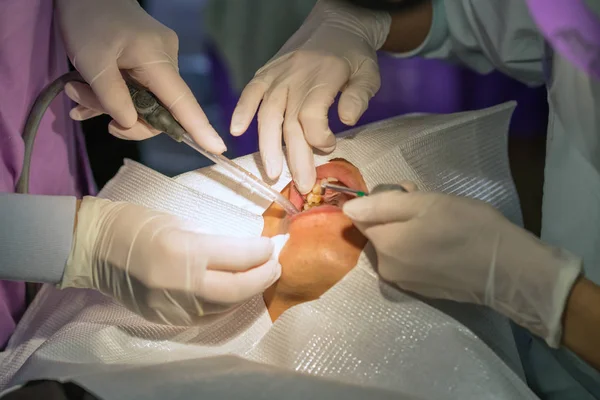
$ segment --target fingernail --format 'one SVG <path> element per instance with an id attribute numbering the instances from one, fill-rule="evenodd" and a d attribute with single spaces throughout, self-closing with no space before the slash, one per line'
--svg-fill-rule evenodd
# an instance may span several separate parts
<path id="1" fill-rule="evenodd" d="M 314 185 L 314 181 L 313 183 L 309 183 L 294 179 L 294 182 L 299 192 L 304 195 L 305 194 L 309 193 L 312 189 Z"/>
<path id="2" fill-rule="evenodd" d="M 94 110 L 88 108 L 76 107 L 70 111 L 70 116 L 73 120 L 80 121 L 86 120 L 94 117 L 98 115 L 98 113 Z"/>
<path id="3" fill-rule="evenodd" d="M 210 143 L 211 148 L 213 153 L 220 154 L 227 150 L 227 148 L 224 142 L 220 136 L 216 135 L 212 135 L 207 139 Z"/>
<path id="4" fill-rule="evenodd" d="M 233 134 L 238 134 L 238 135 L 242 133 L 244 128 L 243 124 L 237 121 L 233 122 L 232 122 L 230 129 L 230 132 Z"/>
<path id="5" fill-rule="evenodd" d="M 329 129 L 329 133 L 327 136 L 327 143 L 324 145 L 327 146 L 328 148 L 332 147 L 335 147 L 337 141 L 335 136 Z"/>
<path id="6" fill-rule="evenodd" d="M 69 113 L 70 118 L 76 121 L 82 121 L 81 113 L 75 108 L 73 108 Z"/>
<path id="7" fill-rule="evenodd" d="M 328 147 L 321 148 L 320 150 L 325 153 L 330 153 L 335 150 L 336 146 L 335 142 L 334 144 Z"/>
<path id="8" fill-rule="evenodd" d="M 124 136 L 117 131 L 110 125 L 109 124 L 108 130 L 110 134 L 120 139 L 127 140 L 128 140 L 128 138 Z"/>
<path id="9" fill-rule="evenodd" d="M 236 109 L 233 114 L 232 117 L 231 121 L 230 130 L 232 134 L 241 134 L 244 128 L 244 125 L 241 120 L 241 115 L 242 113 Z"/>
<path id="10" fill-rule="evenodd" d="M 279 171 L 278 172 L 277 165 L 277 161 L 273 159 L 266 159 L 265 162 L 265 167 L 267 174 L 270 179 L 277 179 Z"/>
<path id="11" fill-rule="evenodd" d="M 350 125 L 354 125 L 357 121 L 362 112 L 362 105 L 352 102 L 346 107 L 342 110 L 340 118 L 344 124 Z"/>

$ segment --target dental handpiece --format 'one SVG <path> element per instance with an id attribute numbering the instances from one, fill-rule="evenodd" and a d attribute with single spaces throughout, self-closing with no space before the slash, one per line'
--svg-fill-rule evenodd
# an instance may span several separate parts
<path id="1" fill-rule="evenodd" d="M 131 80 L 127 79 L 127 83 L 134 106 L 140 118 L 153 128 L 165 133 L 177 142 L 183 142 L 218 165 L 224 168 L 238 179 L 240 183 L 249 188 L 252 192 L 256 192 L 265 198 L 276 203 L 282 207 L 287 214 L 292 215 L 299 213 L 299 211 L 288 199 L 252 174 L 224 156 L 212 153 L 199 146 L 175 119 L 172 115 L 158 100 L 154 95 Z"/>

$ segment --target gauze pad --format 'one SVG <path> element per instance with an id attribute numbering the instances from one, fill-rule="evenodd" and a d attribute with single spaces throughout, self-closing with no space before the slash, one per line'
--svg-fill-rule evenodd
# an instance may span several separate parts
<path id="1" fill-rule="evenodd" d="M 521 379 L 518 356 L 507 320 L 486 309 L 463 305 L 438 303 L 436 307 L 447 309 L 456 319 L 379 281 L 372 269 L 374 262 L 372 249 L 368 247 L 361 255 L 356 268 L 319 300 L 291 308 L 272 326 L 260 295 L 226 315 L 210 317 L 201 327 L 186 328 L 168 327 L 147 323 L 99 294 L 74 290 L 58 291 L 46 285 L 31 306 L 3 355 L 0 377 L 3 386 L 40 378 L 71 377 L 109 369 L 113 365 L 153 364 L 182 359 L 198 358 L 218 354 L 232 354 L 271 365 L 346 382 L 372 385 L 399 393 L 410 393 L 422 398 L 495 399 L 534 398 Z M 317 163 L 322 164 L 332 157 L 343 157 L 361 169 L 369 188 L 379 183 L 413 179 L 424 190 L 440 190 L 487 200 L 514 220 L 519 221 L 519 206 L 508 168 L 506 137 L 513 103 L 484 110 L 453 115 L 397 118 L 357 129 L 339 141 L 337 150 L 331 156 L 317 156 Z M 208 232 L 249 235 L 258 235 L 262 229 L 260 214 L 269 204 L 228 180 L 227 173 L 214 167 L 186 174 L 173 181 L 130 161 L 101 193 L 108 198 L 135 202 L 202 222 Z M 259 175 L 262 169 L 255 154 L 235 161 Z M 279 190 L 289 183 L 291 177 L 284 175 L 274 185 Z"/>
<path id="2" fill-rule="evenodd" d="M 275 260 L 279 260 L 280 253 L 287 242 L 289 238 L 289 234 L 280 234 L 282 235 L 277 235 L 271 238 L 271 240 L 274 245 L 274 250 L 271 259 Z"/>

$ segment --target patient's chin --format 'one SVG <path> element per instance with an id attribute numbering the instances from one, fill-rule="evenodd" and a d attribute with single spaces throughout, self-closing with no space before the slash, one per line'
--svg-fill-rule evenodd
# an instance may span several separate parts
<path id="1" fill-rule="evenodd" d="M 286 310 L 298 304 L 318 299 L 336 284 L 355 266 L 367 240 L 352 224 L 352 223 L 343 213 L 319 215 L 315 214 L 314 218 L 305 218 L 292 221 L 289 228 L 290 237 L 280 254 L 279 260 L 282 266 L 282 274 L 279 280 L 265 292 L 264 298 L 272 320 L 276 320 Z"/>

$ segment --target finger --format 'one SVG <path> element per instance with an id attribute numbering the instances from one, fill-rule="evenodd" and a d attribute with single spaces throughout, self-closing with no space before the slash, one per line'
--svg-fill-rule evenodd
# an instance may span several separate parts
<path id="1" fill-rule="evenodd" d="M 199 285 L 197 293 L 205 300 L 209 302 L 231 304 L 246 301 L 254 296 L 263 292 L 275 282 L 281 276 L 281 266 L 278 261 L 270 260 L 262 265 L 243 272 L 235 272 L 217 271 L 211 270 L 206 273 Z"/>
<path id="2" fill-rule="evenodd" d="M 269 85 L 265 82 L 258 78 L 254 78 L 244 89 L 233 113 L 230 128 L 231 135 L 240 136 L 247 130 L 253 118 L 257 111 L 260 104 Z"/>
<path id="3" fill-rule="evenodd" d="M 197 246 L 198 252 L 207 256 L 208 269 L 214 270 L 233 271 L 244 271 L 268 261 L 273 253 L 274 246 L 270 239 L 265 237 L 249 238 L 237 238 L 222 236 L 211 236 L 207 239 L 205 236 Z"/>
<path id="4" fill-rule="evenodd" d="M 169 110 L 182 126 L 192 137 L 196 143 L 208 151 L 219 154 L 223 153 L 226 149 L 224 142 L 208 121 L 208 119 L 188 86 L 181 77 L 175 67 L 170 63 L 157 63 L 152 68 L 145 71 L 145 84 L 147 81 L 147 87 Z"/>
<path id="5" fill-rule="evenodd" d="M 329 127 L 328 118 L 328 113 L 329 109 L 333 103 L 338 92 L 345 83 L 344 74 L 336 74 L 336 75 L 324 77 L 326 82 L 315 86 L 312 88 L 302 103 L 298 117 L 303 129 L 306 140 L 313 147 L 325 152 L 330 152 L 335 149 L 336 141 L 335 137 Z"/>
<path id="6" fill-rule="evenodd" d="M 416 184 L 411 181 L 402 181 L 398 184 L 401 186 L 408 192 L 410 193 L 414 192 L 419 191 L 419 190 Z"/>
<path id="7" fill-rule="evenodd" d="M 273 92 L 266 95 L 258 113 L 259 147 L 262 160 L 269 178 L 274 179 L 278 178 L 281 174 L 283 163 L 282 136 L 282 127 L 287 100 L 288 89 L 285 87 L 279 87 Z"/>
<path id="8" fill-rule="evenodd" d="M 100 115 L 104 114 L 103 112 L 92 109 L 86 107 L 81 105 L 77 105 L 77 106 L 70 110 L 69 115 L 73 120 L 78 121 L 82 121 L 93 118 Z"/>
<path id="9" fill-rule="evenodd" d="M 156 136 L 162 132 L 148 126 L 142 121 L 138 120 L 138 122 L 128 129 L 122 127 L 115 121 L 111 121 L 108 126 L 108 131 L 114 136 L 121 139 L 128 140 L 136 140 L 134 141 L 144 140 Z"/>
<path id="10" fill-rule="evenodd" d="M 65 87 L 65 92 L 70 99 L 75 102 L 79 105 L 92 110 L 103 113 L 106 113 L 92 89 L 89 85 L 79 82 L 69 82 Z"/>
<path id="11" fill-rule="evenodd" d="M 130 128 L 137 122 L 138 116 L 130 96 L 129 91 L 123 78 L 116 64 L 112 64 L 106 68 L 95 77 L 88 81 L 100 104 L 101 108 L 115 120 L 120 125 L 125 128 Z"/>
<path id="12" fill-rule="evenodd" d="M 410 234 L 410 230 L 405 229 L 403 222 L 398 222 L 384 225 L 373 225 L 365 227 L 360 230 L 376 249 L 378 256 L 378 266 L 377 271 L 381 277 L 388 281 L 395 282 L 407 279 L 411 273 L 410 269 L 404 269 L 402 262 L 396 259 L 394 262 L 386 262 L 387 255 L 390 253 L 390 249 L 395 249 L 397 254 L 407 254 L 405 249 L 410 247 L 399 248 L 399 246 L 405 246 L 410 239 L 405 235 Z"/>
<path id="13" fill-rule="evenodd" d="M 394 191 L 392 192 L 386 192 L 351 200 L 345 203 L 343 207 L 343 212 L 354 221 L 359 223 L 380 224 L 393 222 L 406 221 L 414 217 L 420 209 L 418 199 L 423 197 L 416 195 L 419 193 L 406 193 Z"/>
<path id="14" fill-rule="evenodd" d="M 374 61 L 370 60 L 364 63 L 352 77 L 346 87 L 342 92 L 338 106 L 338 113 L 342 122 L 348 125 L 352 125 L 356 124 L 367 108 L 370 100 L 378 91 L 381 83 L 378 65 Z"/>
<path id="15" fill-rule="evenodd" d="M 302 129 L 299 122 L 293 120 L 289 123 L 287 116 L 284 125 L 284 135 L 288 159 L 289 168 L 298 191 L 302 194 L 306 194 L 311 191 L 316 181 L 316 169 L 312 149 L 306 141 Z"/>

